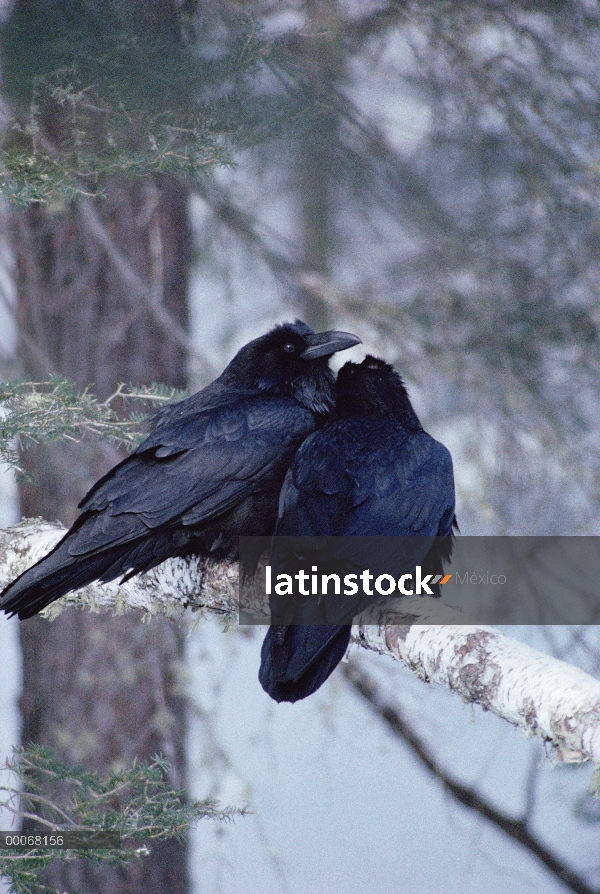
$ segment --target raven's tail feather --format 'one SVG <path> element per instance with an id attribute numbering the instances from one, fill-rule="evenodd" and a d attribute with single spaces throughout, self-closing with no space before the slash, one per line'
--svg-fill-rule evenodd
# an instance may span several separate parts
<path id="1" fill-rule="evenodd" d="M 155 567 L 171 556 L 190 554 L 189 537 L 182 538 L 177 527 L 156 531 L 149 537 L 147 528 L 135 515 L 120 519 L 119 530 L 103 530 L 100 517 L 96 515 L 83 515 L 49 554 L 24 572 L 0 594 L 0 610 L 23 619 L 32 617 L 58 598 L 97 580 L 107 583 L 121 577 L 128 579 L 134 575 Z"/>
<path id="2" fill-rule="evenodd" d="M 270 627 L 262 646 L 259 679 L 263 688 L 274 700 L 294 702 L 310 695 L 322 685 L 342 659 L 350 642 L 351 626 L 296 625 L 285 628 Z"/>
<path id="3" fill-rule="evenodd" d="M 0 594 L 0 610 L 12 615 L 17 614 L 21 620 L 31 617 L 62 596 L 97 580 L 107 583 L 124 575 L 128 577 L 160 564 L 168 556 L 173 554 L 172 532 L 164 532 L 163 538 L 155 538 L 155 542 L 140 538 L 128 540 L 124 537 L 121 543 L 106 543 L 88 551 L 76 550 L 77 542 L 72 528 L 50 553 L 24 572 Z"/>
<path id="4" fill-rule="evenodd" d="M 107 581 L 115 578 L 122 572 L 125 556 L 132 549 L 130 545 L 100 551 L 96 554 L 75 557 L 69 554 L 66 546 L 59 544 L 58 548 L 42 559 L 35 565 L 25 571 L 0 594 L 0 609 L 12 615 L 17 614 L 21 620 L 31 617 L 62 596 L 99 579 Z"/>

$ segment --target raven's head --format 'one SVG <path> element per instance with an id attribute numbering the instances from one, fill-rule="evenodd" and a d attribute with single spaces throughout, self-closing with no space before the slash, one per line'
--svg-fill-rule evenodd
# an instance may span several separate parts
<path id="1" fill-rule="evenodd" d="M 345 415 L 376 415 L 398 419 L 410 430 L 419 430 L 421 426 L 412 406 L 405 386 L 400 376 L 391 365 L 379 358 L 367 355 L 361 363 L 347 362 L 339 371 L 336 383 L 336 408 L 339 413 Z"/>
<path id="2" fill-rule="evenodd" d="M 317 333 L 299 319 L 276 327 L 266 334 L 246 344 L 236 355 L 223 373 L 223 378 L 251 389 L 291 394 L 315 412 L 320 413 L 328 412 L 333 407 L 333 377 L 328 365 L 329 358 L 335 353 L 360 343 L 360 339 L 352 334 L 333 330 Z"/>

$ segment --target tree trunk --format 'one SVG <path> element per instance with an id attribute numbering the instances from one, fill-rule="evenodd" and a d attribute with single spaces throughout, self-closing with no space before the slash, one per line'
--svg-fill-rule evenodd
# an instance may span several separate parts
<path id="1" fill-rule="evenodd" d="M 121 381 L 139 385 L 158 381 L 181 388 L 187 379 L 183 336 L 188 323 L 186 297 L 190 251 L 186 188 L 163 176 L 156 180 L 110 180 L 105 186 L 105 198 L 93 203 L 79 202 L 56 214 L 39 207 L 12 211 L 11 229 L 16 260 L 22 359 L 27 375 L 37 378 L 56 372 L 71 378 L 81 389 L 93 383 L 97 395 L 107 397 Z M 159 621 L 142 625 L 137 616 L 108 617 L 70 608 L 52 623 L 36 617 L 19 626 L 23 655 L 22 740 L 54 747 L 60 759 L 96 770 L 162 752 L 171 761 L 171 784 L 178 789 L 185 786 L 184 731 L 184 697 L 181 686 L 183 651 L 182 636 L 172 623 Z M 120 458 L 114 450 L 87 444 L 54 445 L 26 450 L 24 465 L 35 474 L 36 482 L 20 486 L 21 514 L 71 523 L 77 514 L 76 505 L 92 483 Z M 152 855 L 128 868 L 95 868 L 81 862 L 54 865 L 45 880 L 58 889 L 109 894 L 177 894 L 188 889 L 185 844 L 167 842 L 153 848 Z"/>
<path id="2" fill-rule="evenodd" d="M 304 49 L 304 67 L 308 75 L 305 88 L 310 98 L 311 109 L 318 111 L 301 134 L 298 156 L 298 181 L 301 230 L 301 263 L 305 270 L 327 278 L 330 273 L 330 264 L 334 240 L 333 219 L 332 173 L 338 163 L 333 150 L 337 142 L 339 119 L 331 93 L 343 72 L 343 61 L 337 39 L 339 25 L 337 5 L 333 0 L 307 0 L 305 10 L 312 34 L 322 36 L 306 42 Z M 309 324 L 318 330 L 328 328 L 332 323 L 330 310 L 317 289 L 308 287 L 304 292 L 304 313 Z"/>

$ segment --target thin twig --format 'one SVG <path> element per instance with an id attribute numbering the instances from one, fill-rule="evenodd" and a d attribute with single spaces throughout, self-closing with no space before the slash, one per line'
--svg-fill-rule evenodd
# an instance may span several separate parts
<path id="1" fill-rule="evenodd" d="M 531 831 L 526 818 L 516 819 L 499 810 L 472 788 L 460 782 L 444 769 L 425 742 L 402 715 L 398 707 L 390 705 L 368 673 L 354 660 L 341 667 L 343 674 L 352 687 L 394 734 L 405 742 L 424 767 L 436 777 L 459 803 L 478 814 L 528 850 L 564 884 L 577 894 L 598 894 L 599 889 L 589 885 L 584 878 L 572 870 L 540 841 Z"/>

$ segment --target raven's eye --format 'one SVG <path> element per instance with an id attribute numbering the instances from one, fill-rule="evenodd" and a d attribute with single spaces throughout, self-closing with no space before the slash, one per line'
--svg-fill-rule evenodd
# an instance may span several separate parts
<path id="1" fill-rule="evenodd" d="M 295 352 L 296 348 L 294 344 L 292 343 L 286 343 L 284 346 L 284 351 L 288 353 L 292 353 Z"/>

